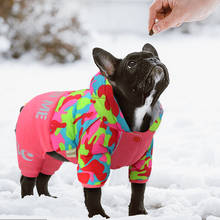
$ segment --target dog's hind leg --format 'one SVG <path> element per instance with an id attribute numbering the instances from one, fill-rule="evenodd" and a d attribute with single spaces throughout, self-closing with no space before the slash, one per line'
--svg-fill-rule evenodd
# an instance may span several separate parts
<path id="1" fill-rule="evenodd" d="M 52 175 L 59 169 L 63 162 L 56 159 L 47 154 L 45 154 L 45 157 L 43 163 L 42 163 L 40 171 L 36 181 L 36 185 L 37 189 L 39 195 L 43 195 L 52 197 L 56 198 L 58 197 L 52 196 L 51 196 L 48 190 L 48 183 Z"/>
<path id="2" fill-rule="evenodd" d="M 36 182 L 36 178 L 32 178 L 28 177 L 22 175 L 20 179 L 21 189 L 21 196 L 22 198 L 28 195 L 33 195 L 33 190 Z"/>
<path id="3" fill-rule="evenodd" d="M 51 177 L 51 175 L 47 175 L 42 173 L 39 173 L 39 174 L 36 181 L 37 193 L 38 191 L 39 196 L 42 195 L 48 196 L 56 198 L 58 197 L 52 196 L 51 196 L 48 190 L 48 183 Z"/>

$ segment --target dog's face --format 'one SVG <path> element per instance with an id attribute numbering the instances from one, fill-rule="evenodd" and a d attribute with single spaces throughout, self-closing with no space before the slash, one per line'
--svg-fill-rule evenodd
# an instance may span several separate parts
<path id="1" fill-rule="evenodd" d="M 156 49 L 150 44 L 145 44 L 141 52 L 136 52 L 129 54 L 123 59 L 117 59 L 111 54 L 104 50 L 99 48 L 94 48 L 93 53 L 94 61 L 99 68 L 102 74 L 106 76 L 111 84 L 114 91 L 122 97 L 123 96 L 130 103 L 135 107 L 139 107 L 145 104 L 147 98 L 151 96 L 151 105 L 153 106 L 156 102 L 160 95 L 169 84 L 169 77 L 168 72 L 166 67 L 159 59 Z"/>

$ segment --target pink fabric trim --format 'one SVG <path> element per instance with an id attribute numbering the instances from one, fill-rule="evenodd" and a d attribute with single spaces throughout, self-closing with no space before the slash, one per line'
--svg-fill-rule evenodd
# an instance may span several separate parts
<path id="1" fill-rule="evenodd" d="M 145 180 L 135 180 L 131 181 L 130 179 L 130 183 L 141 183 L 139 184 L 144 183 L 148 182 L 149 179 Z"/>
<path id="2" fill-rule="evenodd" d="M 81 184 L 84 186 L 82 187 L 89 188 L 99 188 L 103 186 L 105 184 L 95 185 Z"/>
<path id="3" fill-rule="evenodd" d="M 125 166 L 129 166 L 136 163 L 146 152 L 152 141 L 152 140 L 154 133 L 149 130 L 145 132 L 120 132 L 120 136 L 118 145 L 112 155 L 111 160 L 111 169 L 116 169 Z"/>
<path id="4" fill-rule="evenodd" d="M 27 171 L 23 169 L 22 168 L 21 172 L 23 176 L 33 178 L 37 177 L 39 173 L 37 170 L 37 172 Z"/>

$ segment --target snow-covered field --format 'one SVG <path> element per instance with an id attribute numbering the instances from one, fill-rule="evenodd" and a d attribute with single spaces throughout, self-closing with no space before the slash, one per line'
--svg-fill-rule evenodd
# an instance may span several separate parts
<path id="1" fill-rule="evenodd" d="M 220 42 L 218 37 L 213 38 L 209 36 L 191 37 L 177 34 L 158 38 L 149 38 L 145 36 L 137 36 L 123 35 L 111 37 L 107 36 L 96 36 L 94 41 L 84 49 L 84 60 L 72 65 L 56 66 L 46 66 L 26 60 L 14 62 L 0 61 L 1 72 L 0 87 L 0 98 L 1 102 L 0 119 L 0 219 L 29 219 L 33 218 L 50 219 L 87 219 L 87 213 L 84 203 L 82 188 L 76 177 L 76 166 L 66 162 L 52 178 L 49 187 L 51 194 L 60 197 L 56 199 L 35 195 L 21 199 L 19 182 L 20 174 L 17 164 L 14 129 L 20 106 L 34 96 L 47 91 L 58 90 L 72 90 L 88 87 L 91 77 L 98 71 L 92 60 L 91 49 L 96 46 L 102 47 L 119 57 L 124 57 L 127 53 L 140 50 L 144 43 L 150 42 L 157 48 L 161 59 L 169 68 L 171 83 L 160 99 L 164 108 L 164 115 L 161 126 L 155 138 L 152 176 L 148 184 L 145 199 L 145 205 L 149 213 L 148 217 L 144 216 L 127 217 L 130 189 L 127 176 L 127 168 L 113 171 L 107 183 L 103 189 L 103 204 L 106 212 L 114 219 L 176 220 L 215 220 L 220 219 L 220 120 L 219 116 L 220 108 L 220 80 L 219 61 Z M 98 216 L 93 219 L 102 219 Z"/>

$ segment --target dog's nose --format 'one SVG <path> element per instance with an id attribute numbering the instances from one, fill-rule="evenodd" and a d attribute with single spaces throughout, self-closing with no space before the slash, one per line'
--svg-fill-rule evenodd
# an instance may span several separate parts
<path id="1" fill-rule="evenodd" d="M 156 68 L 155 66 L 153 70 L 154 74 L 159 75 L 163 74 L 163 72 L 164 72 L 162 67 L 158 66 L 156 66 Z"/>
<path id="2" fill-rule="evenodd" d="M 160 81 L 161 77 L 162 79 L 164 75 L 164 71 L 163 68 L 159 66 L 155 66 L 153 69 L 152 74 L 156 82 Z"/>

